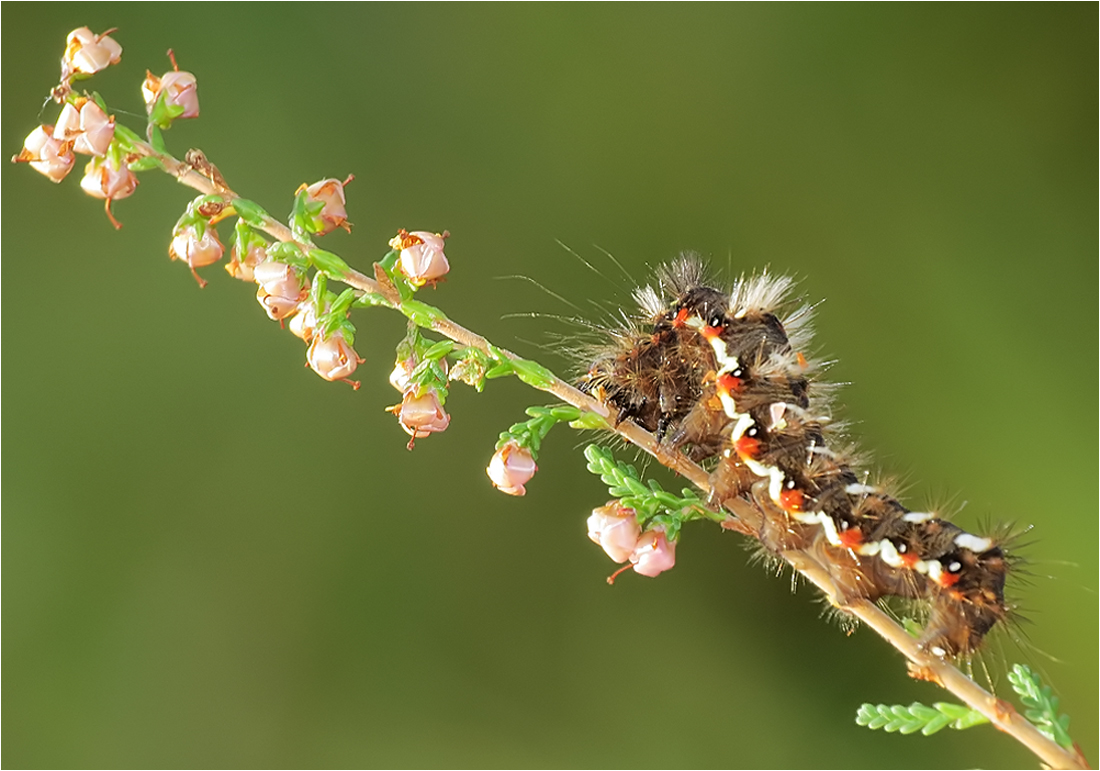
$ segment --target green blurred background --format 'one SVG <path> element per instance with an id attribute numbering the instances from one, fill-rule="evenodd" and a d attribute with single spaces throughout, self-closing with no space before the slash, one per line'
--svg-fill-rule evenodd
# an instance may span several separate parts
<path id="1" fill-rule="evenodd" d="M 168 47 L 198 76 L 203 116 L 169 132 L 171 149 L 203 148 L 237 190 L 284 216 L 298 184 L 354 172 L 348 195 L 353 234 L 331 234 L 324 244 L 365 270 L 398 228 L 450 230 L 451 277 L 427 298 L 491 339 L 564 371 L 552 336 L 577 332 L 553 317 L 578 312 L 513 274 L 532 278 L 598 318 L 628 300 L 630 283 L 601 251 L 609 250 L 636 280 L 684 248 L 705 253 L 724 275 L 767 266 L 794 274 L 820 307 L 819 337 L 857 433 L 882 469 L 905 476 L 913 508 L 943 503 L 969 529 L 1006 521 L 1034 527 L 1025 537 L 1026 576 L 1012 588 L 1029 623 L 993 641 L 986 659 L 1002 697 L 1004 661 L 1030 662 L 1053 681 L 1086 754 L 1097 760 L 1097 602 L 1094 405 L 1097 298 L 1097 10 L 1096 5 L 228 5 L 3 5 L 3 147 L 15 154 L 55 80 L 65 34 L 75 26 L 118 27 L 124 62 L 91 80 L 123 122 L 138 128 L 144 70 L 166 71 Z M 494 381 L 485 396 L 455 389 L 450 430 L 405 450 L 406 437 L 383 408 L 398 399 L 386 381 L 403 321 L 380 310 L 357 314 L 363 390 L 324 382 L 303 367 L 303 345 L 265 317 L 248 288 L 211 267 L 205 292 L 166 253 L 171 226 L 191 195 L 162 175 L 145 174 L 137 194 L 114 208 L 126 227 L 116 234 L 74 176 L 55 187 L 27 168 L 5 164 L 3 321 L 7 328 L 3 524 L 4 766 L 1033 767 L 1035 759 L 989 727 L 925 738 L 871 733 L 853 723 L 860 702 L 940 701 L 942 691 L 907 679 L 902 659 L 866 630 L 848 637 L 820 616 L 819 598 L 750 564 L 740 538 L 699 524 L 683 533 L 677 568 L 657 581 L 630 575 L 607 587 L 613 565 L 585 536 L 584 519 L 608 494 L 584 469 L 579 437 L 564 429 L 549 438 L 526 499 L 496 493 L 483 474 L 497 434 L 545 398 L 513 381 Z M 608 278 L 599 278 L 556 242 L 575 250 Z"/>

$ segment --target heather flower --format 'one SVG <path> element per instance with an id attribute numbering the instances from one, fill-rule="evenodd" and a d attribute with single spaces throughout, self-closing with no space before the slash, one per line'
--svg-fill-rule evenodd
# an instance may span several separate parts
<path id="1" fill-rule="evenodd" d="M 635 548 L 629 558 L 633 566 L 634 571 L 644 576 L 655 577 L 661 573 L 672 568 L 675 563 L 675 541 L 669 541 L 662 529 L 655 529 L 643 533 Z"/>
<path id="2" fill-rule="evenodd" d="M 400 249 L 399 266 L 401 271 L 413 285 L 418 286 L 436 282 L 449 272 L 449 264 L 443 250 L 446 233 L 438 234 L 425 231 L 415 231 L 411 232 L 401 231 L 390 243 L 391 248 Z"/>
<path id="3" fill-rule="evenodd" d="M 254 279 L 258 283 L 257 299 L 272 320 L 282 320 L 296 312 L 298 304 L 307 296 L 309 289 L 309 281 L 303 272 L 286 264 L 269 260 L 255 266 L 252 271 Z"/>
<path id="4" fill-rule="evenodd" d="M 352 180 L 352 176 L 342 182 L 333 178 L 325 179 L 305 187 L 307 204 L 321 202 L 323 206 L 318 214 L 312 218 L 313 232 L 318 235 L 324 235 L 336 229 L 341 227 L 350 232 L 350 226 L 347 222 L 346 199 L 344 192 L 344 186 Z"/>
<path id="5" fill-rule="evenodd" d="M 111 158 L 105 157 L 95 157 L 86 165 L 85 174 L 81 182 L 81 187 L 87 194 L 100 199 L 117 200 L 128 197 L 135 191 L 138 184 L 137 176 L 123 163 L 117 169 Z"/>
<path id="6" fill-rule="evenodd" d="M 364 360 L 359 358 L 353 347 L 346 341 L 341 333 L 338 331 L 326 338 L 314 336 L 307 352 L 307 364 L 320 376 L 329 381 L 343 380 L 358 389 L 359 383 L 347 379 Z"/>
<path id="7" fill-rule="evenodd" d="M 623 507 L 619 501 L 611 501 L 607 505 L 594 509 L 587 521 L 588 535 L 591 540 L 601 546 L 610 558 L 617 563 L 624 563 L 630 558 L 638 544 L 642 532 L 634 509 Z"/>
<path id="8" fill-rule="evenodd" d="M 405 392 L 401 405 L 393 409 L 397 413 L 401 426 L 412 438 L 408 446 L 411 450 L 413 440 L 426 437 L 432 433 L 445 431 L 449 424 L 450 417 L 443 408 L 437 392 L 433 389 L 429 389 L 422 395 L 416 396 L 415 388 Z"/>
<path id="9" fill-rule="evenodd" d="M 125 163 L 116 158 L 103 157 L 93 157 L 86 166 L 85 174 L 80 183 L 83 190 L 94 198 L 105 199 L 105 211 L 113 226 L 117 229 L 122 227 L 121 223 L 115 218 L 111 210 L 112 201 L 128 197 L 135 191 L 138 184 L 137 177 Z M 121 163 L 116 168 L 116 162 Z"/>
<path id="10" fill-rule="evenodd" d="M 73 141 L 73 152 L 97 156 L 105 155 L 114 137 L 115 129 L 115 121 L 105 113 L 97 103 L 89 99 L 82 98 L 74 102 L 66 103 L 61 112 L 54 130 L 54 136 L 60 141 Z"/>
<path id="11" fill-rule="evenodd" d="M 181 260 L 189 266 L 194 277 L 202 288 L 208 283 L 199 277 L 194 269 L 212 264 L 222 257 L 224 249 L 213 227 L 205 227 L 200 235 L 197 226 L 193 224 L 187 224 L 177 229 L 169 248 L 169 255 L 172 260 Z"/>
<path id="12" fill-rule="evenodd" d="M 20 154 L 14 157 L 12 162 L 28 162 L 32 168 L 46 176 L 56 183 L 65 178 L 74 165 L 73 142 L 62 141 L 54 137 L 54 127 L 49 125 L 40 125 L 27 136 Z"/>
<path id="13" fill-rule="evenodd" d="M 538 470 L 530 451 L 514 441 L 510 441 L 496 451 L 486 471 L 495 487 L 501 491 L 510 495 L 521 496 L 526 494 L 525 485 Z"/>
<path id="14" fill-rule="evenodd" d="M 164 104 L 169 110 L 171 118 L 194 118 L 199 116 L 199 106 L 197 94 L 197 79 L 192 73 L 184 71 L 171 71 L 159 78 L 148 71 L 142 89 L 148 112 L 152 112 L 160 95 L 164 94 Z"/>
<path id="15" fill-rule="evenodd" d="M 254 272 L 255 267 L 261 263 L 266 262 L 268 258 L 266 247 L 263 243 L 252 243 L 247 247 L 244 259 L 240 258 L 238 246 L 234 245 L 231 249 L 230 261 L 226 264 L 225 268 L 231 277 L 250 282 L 255 281 Z"/>
<path id="16" fill-rule="evenodd" d="M 95 36 L 87 26 L 71 31 L 67 37 L 66 48 L 62 56 L 63 82 L 75 75 L 90 75 L 120 61 L 122 48 L 109 34 L 113 29 Z"/>
<path id="17" fill-rule="evenodd" d="M 388 379 L 389 383 L 397 390 L 404 393 L 408 390 L 411 384 L 411 375 L 417 364 L 415 358 L 410 358 L 397 361 Z"/>
<path id="18" fill-rule="evenodd" d="M 292 316 L 286 327 L 296 336 L 306 342 L 310 342 L 314 336 L 319 319 L 314 303 L 307 299 L 298 304 L 296 313 Z"/>

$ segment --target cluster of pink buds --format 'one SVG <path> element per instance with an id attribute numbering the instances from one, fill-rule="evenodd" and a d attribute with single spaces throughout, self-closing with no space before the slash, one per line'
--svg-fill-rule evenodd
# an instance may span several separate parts
<path id="1" fill-rule="evenodd" d="M 630 564 L 615 573 L 607 580 L 611 583 L 623 571 L 631 568 L 642 576 L 655 577 L 675 565 L 675 541 L 669 541 L 661 528 L 655 528 L 643 532 L 638 522 L 635 510 L 621 505 L 620 501 L 612 501 L 604 506 L 594 509 L 587 521 L 588 535 L 591 540 L 601 546 L 612 560 L 621 564 L 629 560 Z"/>
<path id="2" fill-rule="evenodd" d="M 516 496 L 523 496 L 526 492 L 525 485 L 536 473 L 537 467 L 530 451 L 514 441 L 509 441 L 494 454 L 486 471 L 494 486 L 502 492 Z"/>
<path id="3" fill-rule="evenodd" d="M 115 123 L 113 116 L 108 116 L 104 110 L 94 101 L 85 97 L 80 97 L 71 102 L 67 102 L 59 115 L 54 131 L 55 137 L 61 141 L 73 141 L 73 152 L 101 157 L 105 155 L 114 137 Z"/>
<path id="4" fill-rule="evenodd" d="M 67 176 L 75 162 L 74 152 L 94 156 L 86 167 L 81 187 L 89 195 L 104 200 L 107 216 L 116 228 L 122 227 L 111 212 L 111 201 L 131 196 L 139 182 L 124 160 L 117 152 L 108 157 L 115 134 L 115 120 L 95 101 L 87 97 L 71 97 L 70 80 L 88 76 L 120 61 L 122 48 L 106 33 L 97 36 L 86 27 L 70 32 L 62 61 L 62 81 L 53 93 L 54 99 L 64 103 L 55 125 L 40 125 L 26 138 L 23 149 L 13 160 L 25 163 L 57 183 Z"/>
<path id="5" fill-rule="evenodd" d="M 41 125 L 26 138 L 22 152 L 12 160 L 19 162 L 29 162 L 32 167 L 55 182 L 60 182 L 70 171 L 75 161 L 73 152 L 99 156 L 105 155 L 114 137 L 115 122 L 92 100 L 82 97 L 65 103 L 55 125 Z M 122 49 L 107 33 L 96 35 L 87 28 L 79 28 L 68 35 L 66 49 L 62 58 L 62 82 L 54 94 L 58 101 L 64 101 L 70 92 L 69 81 L 75 77 L 87 77 L 120 60 Z"/>
<path id="6" fill-rule="evenodd" d="M 401 271 L 414 286 L 433 285 L 449 272 L 449 264 L 443 250 L 445 241 L 449 234 L 445 230 L 443 234 L 420 231 L 409 232 L 402 230 L 388 243 L 392 248 L 400 251 L 398 264 Z"/>

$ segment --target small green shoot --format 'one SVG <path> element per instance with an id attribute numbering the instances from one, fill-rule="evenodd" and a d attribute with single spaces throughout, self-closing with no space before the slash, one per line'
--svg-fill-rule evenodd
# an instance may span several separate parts
<path id="1" fill-rule="evenodd" d="M 1070 717 L 1058 713 L 1059 699 L 1051 694 L 1051 688 L 1042 684 L 1041 679 L 1025 665 L 1015 664 L 1008 676 L 1010 682 L 1025 708 L 1024 713 L 1025 717 L 1034 724 L 1039 731 L 1066 749 L 1073 750 L 1075 745 L 1068 732 Z"/>
<path id="2" fill-rule="evenodd" d="M 859 709 L 856 719 L 857 724 L 875 730 L 881 728 L 888 732 L 899 732 L 903 734 L 910 734 L 918 731 L 927 736 L 949 727 L 959 730 L 989 722 L 988 718 L 976 711 L 964 706 L 942 702 L 936 703 L 930 707 L 917 702 L 907 706 L 864 703 Z"/>

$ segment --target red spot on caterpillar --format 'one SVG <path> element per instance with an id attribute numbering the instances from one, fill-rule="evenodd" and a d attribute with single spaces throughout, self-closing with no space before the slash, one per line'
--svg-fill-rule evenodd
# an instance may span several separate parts
<path id="1" fill-rule="evenodd" d="M 717 381 L 717 386 L 728 394 L 739 392 L 742 387 L 742 381 L 738 378 L 729 373 L 724 373 L 718 376 Z"/>
<path id="2" fill-rule="evenodd" d="M 913 569 L 920 562 L 920 558 L 919 554 L 910 552 L 900 555 L 902 562 L 906 568 Z"/>
<path id="3" fill-rule="evenodd" d="M 938 580 L 939 584 L 944 587 L 950 587 L 954 585 L 959 581 L 960 577 L 959 573 L 953 573 L 948 571 L 944 571 L 939 574 Z"/>
<path id="4" fill-rule="evenodd" d="M 805 369 L 808 367 L 808 363 L 803 353 L 799 351 L 796 354 L 796 359 L 798 364 L 800 368 Z"/>
<path id="5" fill-rule="evenodd" d="M 746 459 L 754 459 L 760 448 L 760 440 L 746 435 L 739 438 L 735 444 L 735 448 L 739 456 Z"/>
<path id="6" fill-rule="evenodd" d="M 861 545 L 863 539 L 861 531 L 857 528 L 851 528 L 839 532 L 838 536 L 841 543 L 845 548 L 851 549 Z"/>
<path id="7" fill-rule="evenodd" d="M 672 326 L 678 329 L 684 327 L 691 312 L 686 308 L 681 308 L 675 317 L 672 321 Z"/>
<path id="8" fill-rule="evenodd" d="M 708 340 L 719 336 L 723 328 L 706 325 L 701 330 L 701 334 Z"/>
<path id="9" fill-rule="evenodd" d="M 804 494 L 799 489 L 785 489 L 780 492 L 779 499 L 780 506 L 787 511 L 792 512 L 800 512 L 804 503 Z"/>

